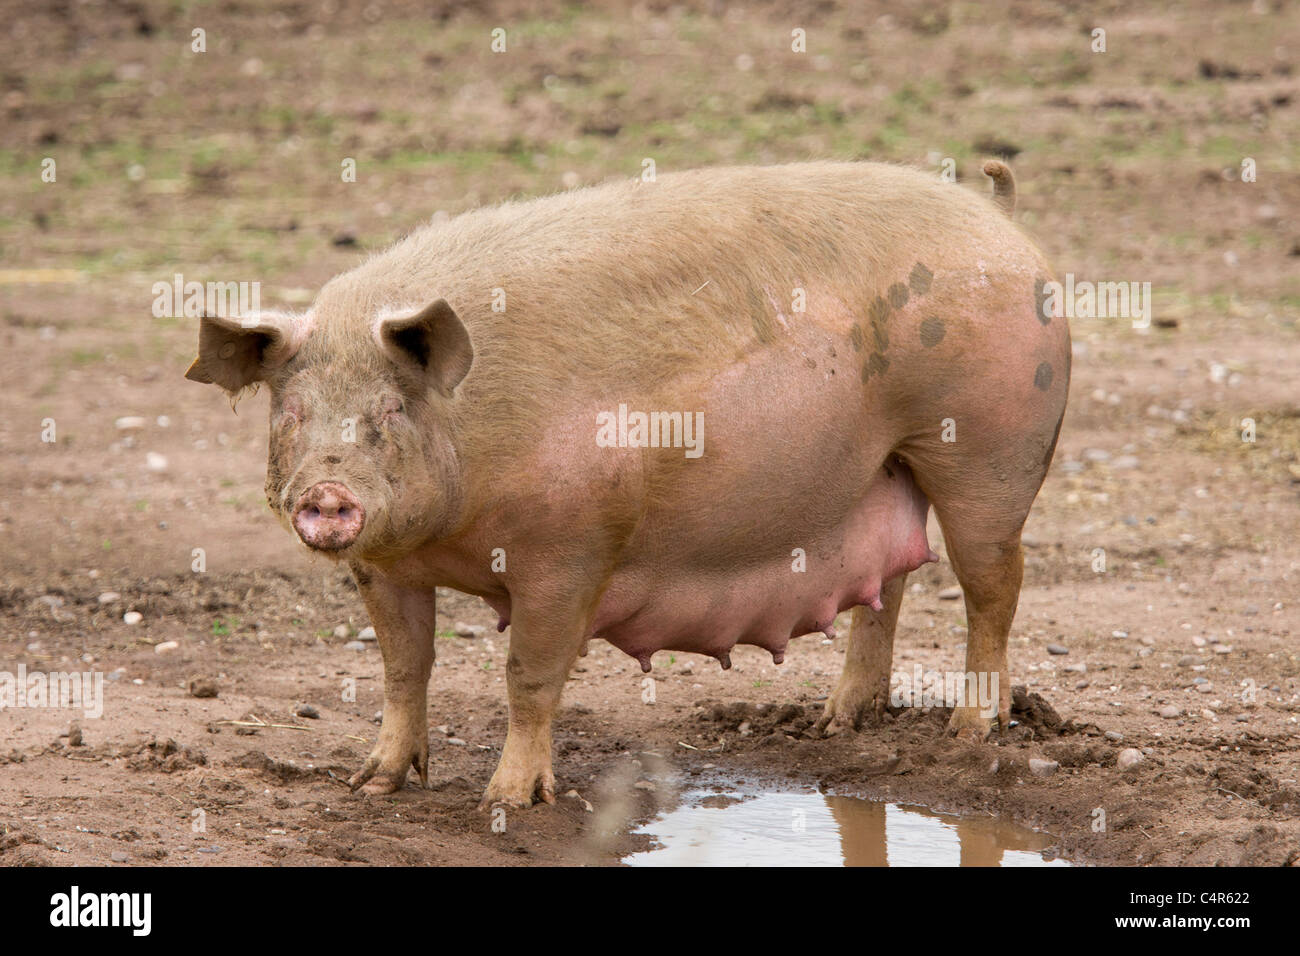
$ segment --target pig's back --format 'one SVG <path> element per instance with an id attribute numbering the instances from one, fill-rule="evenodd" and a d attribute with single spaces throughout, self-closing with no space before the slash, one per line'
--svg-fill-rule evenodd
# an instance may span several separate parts
<path id="1" fill-rule="evenodd" d="M 991 201 L 916 170 L 880 164 L 823 162 L 780 166 L 709 169 L 662 175 L 653 183 L 628 181 L 481 209 L 420 230 L 337 281 L 341 292 L 359 298 L 356 314 L 396 302 L 423 303 L 442 296 L 450 302 L 472 333 L 476 360 L 461 393 L 483 418 L 534 433 L 573 395 L 648 394 L 664 379 L 711 375 L 762 350 L 790 345 L 806 327 L 859 350 L 872 308 L 921 264 L 925 275 L 989 270 L 1041 275 L 1044 267 L 1034 247 Z"/>

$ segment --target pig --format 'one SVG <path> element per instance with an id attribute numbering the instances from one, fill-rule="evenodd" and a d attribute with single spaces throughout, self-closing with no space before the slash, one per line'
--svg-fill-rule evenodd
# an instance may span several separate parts
<path id="1" fill-rule="evenodd" d="M 685 171 L 478 209 L 422 228 L 324 286 L 307 311 L 203 318 L 190 380 L 217 385 L 232 397 L 263 385 L 269 392 L 268 502 L 280 521 L 310 550 L 348 564 L 376 632 L 384 661 L 384 709 L 377 743 L 350 785 L 376 795 L 404 786 L 411 768 L 428 784 L 427 690 L 435 651 L 435 587 L 479 595 L 510 629 L 507 667 L 508 733 L 481 806 L 555 802 L 551 725 L 569 670 L 594 637 L 623 649 L 648 670 L 655 651 L 701 652 L 727 665 L 737 642 L 765 647 L 779 664 L 791 637 L 829 631 L 838 612 L 853 609 L 845 663 L 818 725 L 827 734 L 877 720 L 888 702 L 894 632 L 908 572 L 939 558 L 927 543 L 927 515 L 934 508 L 967 611 L 966 669 L 998 680 L 996 715 L 970 701 L 952 709 L 949 732 L 981 740 L 1010 719 L 1007 642 L 1022 583 L 1021 531 L 1053 456 L 1067 400 L 1071 354 L 1068 324 L 1043 291 L 1054 272 L 1030 239 L 1009 218 L 1016 190 L 1007 166 L 991 161 L 992 198 L 901 166 L 853 161 Z"/>

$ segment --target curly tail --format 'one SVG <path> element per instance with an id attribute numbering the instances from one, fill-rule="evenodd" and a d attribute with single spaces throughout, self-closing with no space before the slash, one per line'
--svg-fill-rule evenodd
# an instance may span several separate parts
<path id="1" fill-rule="evenodd" d="M 988 160 L 983 167 L 983 172 L 992 179 L 994 184 L 993 199 L 1003 210 L 1010 217 L 1015 209 L 1016 195 L 1015 180 L 1011 170 L 1005 163 L 997 160 Z"/>

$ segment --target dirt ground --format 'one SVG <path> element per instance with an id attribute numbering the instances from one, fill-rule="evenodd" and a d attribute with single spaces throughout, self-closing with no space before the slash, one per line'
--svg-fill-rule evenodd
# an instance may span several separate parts
<path id="1" fill-rule="evenodd" d="M 787 780 L 963 813 L 997 813 L 1053 834 L 1059 856 L 1092 864 L 1275 865 L 1300 863 L 1300 224 L 1300 7 L 1277 0 L 1141 5 L 882 3 L 643 3 L 586 9 L 550 3 L 1 2 L 0 79 L 0 672 L 94 669 L 106 674 L 104 716 L 79 721 L 59 707 L 0 710 L 0 864 L 606 864 L 648 844 L 629 828 L 674 801 L 681 785 L 717 774 L 747 786 Z M 194 353 L 193 321 L 152 317 L 153 282 L 261 280 L 263 304 L 301 306 L 326 279 L 438 213 L 637 174 L 648 156 L 660 169 L 825 157 L 886 159 L 936 170 L 951 157 L 967 188 L 986 189 L 978 163 L 992 153 L 1011 158 L 1021 189 L 1018 215 L 1064 275 L 1153 284 L 1155 327 L 1141 332 L 1126 319 L 1076 319 L 1072 395 L 1054 464 L 1028 524 L 1026 582 L 1010 645 L 1020 724 L 983 745 L 946 738 L 943 711 L 898 710 L 881 725 L 822 739 L 811 730 L 843 662 L 845 636 L 800 638 L 779 668 L 757 649 L 738 648 L 726 673 L 710 659 L 657 654 L 651 705 L 636 661 L 599 642 L 574 672 L 555 731 L 559 805 L 509 813 L 503 832 L 475 808 L 505 735 L 504 636 L 479 600 L 443 594 L 430 706 L 431 786 L 379 798 L 351 794 L 344 783 L 370 749 L 383 696 L 378 647 L 348 647 L 368 622 L 346 574 L 293 544 L 264 506 L 266 395 L 229 407 L 212 391 L 180 378 Z M 909 578 L 895 663 L 953 670 L 963 661 L 964 612 L 947 558 Z M 1145 759 L 1120 771 L 1117 754 L 1131 746 Z M 490 52 L 495 27 L 507 30 L 507 53 Z M 1030 772 L 1031 757 L 1058 763 L 1050 776 Z M 794 28 L 807 30 L 807 53 L 790 51 Z M 1107 52 L 1091 52 L 1093 27 L 1106 29 Z M 205 30 L 206 53 L 191 52 L 193 29 Z M 346 158 L 357 160 L 356 182 L 340 181 Z M 41 181 L 43 159 L 56 161 L 57 181 Z"/>

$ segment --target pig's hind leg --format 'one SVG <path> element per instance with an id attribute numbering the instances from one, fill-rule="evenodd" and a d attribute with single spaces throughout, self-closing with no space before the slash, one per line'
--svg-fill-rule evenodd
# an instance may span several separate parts
<path id="1" fill-rule="evenodd" d="M 885 583 L 881 589 L 882 611 L 863 605 L 854 606 L 845 660 L 838 682 L 817 725 L 817 731 L 827 735 L 846 728 L 860 729 L 865 719 L 880 720 L 888 703 L 895 629 L 904 592 L 906 573 Z"/>

